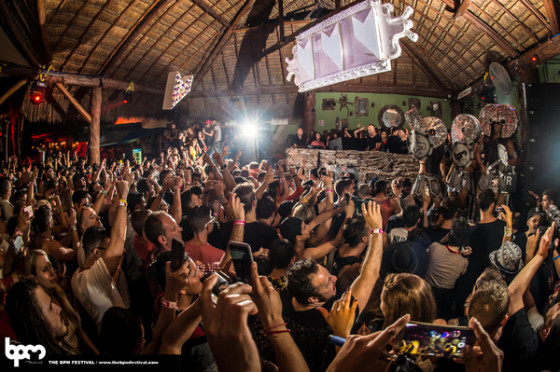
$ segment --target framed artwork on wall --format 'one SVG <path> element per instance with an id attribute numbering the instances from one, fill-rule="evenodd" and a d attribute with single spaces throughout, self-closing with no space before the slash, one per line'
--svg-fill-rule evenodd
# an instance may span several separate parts
<path id="1" fill-rule="evenodd" d="M 428 110 L 430 114 L 430 116 L 433 116 L 441 119 L 442 117 L 442 102 L 440 101 L 435 101 L 431 100 L 429 105 Z"/>
<path id="2" fill-rule="evenodd" d="M 334 98 L 329 98 L 327 99 L 323 99 L 322 102 L 322 110 L 326 111 L 327 110 L 334 110 L 336 106 L 336 102 Z"/>
<path id="3" fill-rule="evenodd" d="M 409 98 L 409 103 L 408 101 L 409 109 L 410 110 L 414 108 L 414 107 L 420 111 L 421 109 L 421 104 L 420 99 L 416 98 Z"/>
<path id="4" fill-rule="evenodd" d="M 369 112 L 369 102 L 368 98 L 362 98 L 356 97 L 355 100 L 355 112 L 357 117 L 364 116 L 368 116 Z"/>

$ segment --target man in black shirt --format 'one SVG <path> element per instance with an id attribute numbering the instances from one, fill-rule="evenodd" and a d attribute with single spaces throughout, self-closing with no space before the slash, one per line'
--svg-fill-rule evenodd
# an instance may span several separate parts
<path id="1" fill-rule="evenodd" d="M 307 144 L 307 139 L 302 128 L 298 128 L 296 137 L 294 139 L 292 146 L 296 148 L 305 148 Z"/>
<path id="2" fill-rule="evenodd" d="M 381 143 L 381 137 L 377 132 L 376 128 L 373 124 L 369 124 L 367 130 L 367 149 L 370 151 L 376 151 L 380 149 Z"/>
<path id="3" fill-rule="evenodd" d="M 337 298 L 336 285 L 337 278 L 329 273 L 323 266 L 317 264 L 309 259 L 297 261 L 290 269 L 287 276 L 287 291 L 282 293 L 283 301 L 283 314 L 294 340 L 300 349 L 311 371 L 321 371 L 323 352 L 328 342 L 328 335 L 333 332 L 317 308 L 322 307 L 329 311 Z M 364 260 L 360 274 L 352 284 L 351 291 L 353 298 L 358 301 L 358 311 L 361 312 L 365 308 L 374 285 L 379 275 L 379 269 L 381 261 L 383 240 L 380 230 L 382 226 L 382 220 L 379 206 L 374 202 L 362 206 L 362 211 L 368 226 L 372 231 L 369 240 L 369 247 Z"/>

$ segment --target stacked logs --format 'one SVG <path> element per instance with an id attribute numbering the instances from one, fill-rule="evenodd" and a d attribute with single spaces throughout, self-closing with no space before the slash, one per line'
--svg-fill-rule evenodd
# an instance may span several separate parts
<path id="1" fill-rule="evenodd" d="M 394 154 L 385 152 L 375 151 L 335 150 L 325 150 L 298 148 L 288 148 L 286 151 L 287 165 L 291 167 L 300 167 L 304 158 L 306 161 L 305 170 L 306 172 L 315 167 L 325 167 L 330 169 L 334 167 L 344 172 L 348 169 L 356 169 L 358 173 L 359 183 L 366 182 L 371 178 L 374 177 L 388 181 L 398 177 L 409 177 L 413 182 L 419 172 L 419 163 L 411 154 Z"/>

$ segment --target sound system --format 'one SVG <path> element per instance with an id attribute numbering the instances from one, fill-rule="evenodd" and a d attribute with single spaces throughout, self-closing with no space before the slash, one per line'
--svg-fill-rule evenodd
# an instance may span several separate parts
<path id="1" fill-rule="evenodd" d="M 367 140 L 362 138 L 354 138 L 340 137 L 335 139 L 334 139 L 329 142 L 329 149 L 334 150 L 355 150 L 362 151 L 367 149 Z"/>
<path id="2" fill-rule="evenodd" d="M 524 84 L 524 91 L 526 106 L 527 143 L 526 144 L 525 191 L 531 190 L 539 193 L 549 188 L 560 191 L 560 83 L 540 83 L 538 84 Z"/>

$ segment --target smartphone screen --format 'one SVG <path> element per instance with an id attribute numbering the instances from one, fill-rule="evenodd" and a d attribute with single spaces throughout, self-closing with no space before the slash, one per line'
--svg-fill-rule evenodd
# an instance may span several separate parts
<path id="1" fill-rule="evenodd" d="M 467 327 L 440 326 L 432 324 L 411 322 L 406 325 L 403 336 L 400 351 L 407 354 L 414 355 L 422 355 L 449 358 L 458 358 L 462 357 L 464 347 L 474 342 L 473 331 Z"/>
<path id="2" fill-rule="evenodd" d="M 23 242 L 22 237 L 18 235 L 14 240 L 13 242 L 16 254 L 20 254 L 19 253 L 23 244 Z"/>
<path id="3" fill-rule="evenodd" d="M 238 281 L 249 284 L 251 284 L 251 265 L 253 261 L 252 252 L 251 247 L 247 243 L 230 241 L 229 244 L 230 253 L 238 279 Z"/>
<path id="4" fill-rule="evenodd" d="M 176 239 L 172 239 L 171 261 L 170 268 L 172 272 L 179 270 L 185 263 L 187 258 L 185 252 L 185 247 L 183 243 Z"/>

